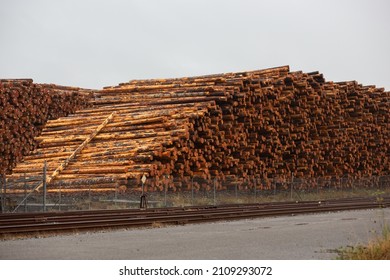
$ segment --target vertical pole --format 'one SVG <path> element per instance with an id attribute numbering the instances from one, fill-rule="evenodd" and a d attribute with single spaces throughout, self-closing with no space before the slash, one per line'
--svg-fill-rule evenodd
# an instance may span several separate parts
<path id="1" fill-rule="evenodd" d="M 3 177 L 3 181 L 4 191 L 3 199 L 4 205 L 3 203 L 4 211 L 5 212 L 7 212 L 7 187 L 6 180 L 6 176 L 4 173 Z"/>
<path id="2" fill-rule="evenodd" d="M 339 177 L 339 187 L 341 191 L 342 189 L 342 179 L 343 178 Z"/>
<path id="3" fill-rule="evenodd" d="M 89 189 L 88 198 L 88 202 L 89 206 L 88 204 L 88 209 L 91 210 L 91 184 L 89 184 Z"/>
<path id="4" fill-rule="evenodd" d="M 257 192 L 256 188 L 257 188 L 256 182 L 256 178 L 253 179 L 254 183 L 254 193 L 255 201 L 257 197 L 257 193 L 255 192 Z"/>
<path id="5" fill-rule="evenodd" d="M 273 182 L 274 186 L 274 195 L 276 195 L 276 185 L 275 180 L 276 179 L 272 178 L 271 182 Z"/>
<path id="6" fill-rule="evenodd" d="M 164 204 L 166 208 L 167 206 L 167 180 L 164 185 Z"/>
<path id="7" fill-rule="evenodd" d="M 5 208 L 4 207 L 4 201 L 3 186 L 3 176 L 5 175 L 1 175 L 0 180 L 0 190 L 1 194 L 0 201 L 0 207 L 1 213 L 4 213 Z"/>
<path id="8" fill-rule="evenodd" d="M 317 182 L 317 195 L 319 192 L 319 184 Z"/>
<path id="9" fill-rule="evenodd" d="M 214 184 L 213 191 L 213 197 L 214 205 L 216 205 L 216 178 L 214 178 L 214 182 L 213 186 Z"/>
<path id="10" fill-rule="evenodd" d="M 62 186 L 60 183 L 59 190 L 59 205 L 58 210 L 61 211 L 61 202 L 62 204 L 61 197 L 61 190 Z"/>
<path id="11" fill-rule="evenodd" d="M 167 195 L 168 185 L 169 179 L 169 175 L 165 175 L 164 188 L 164 204 L 166 208 L 167 206 Z"/>
<path id="12" fill-rule="evenodd" d="M 193 207 L 194 203 L 194 194 L 193 183 L 193 179 L 194 179 L 192 176 L 191 181 L 191 204 Z"/>
<path id="13" fill-rule="evenodd" d="M 114 197 L 115 202 L 115 206 L 117 206 L 117 192 L 118 194 L 117 189 L 117 185 L 115 185 L 115 199 Z"/>
<path id="14" fill-rule="evenodd" d="M 25 197 L 24 202 L 24 212 L 27 212 L 27 190 L 26 177 L 26 173 L 24 173 L 23 181 L 24 183 L 24 199 Z"/>
<path id="15" fill-rule="evenodd" d="M 293 173 L 292 172 L 291 185 L 291 189 L 290 198 L 292 201 L 293 197 L 293 191 L 294 177 Z"/>
<path id="16" fill-rule="evenodd" d="M 46 184 L 46 175 L 47 167 L 47 163 L 45 160 L 44 164 L 43 173 L 43 212 L 46 212 L 46 190 L 47 192 L 46 187 L 47 187 Z"/>

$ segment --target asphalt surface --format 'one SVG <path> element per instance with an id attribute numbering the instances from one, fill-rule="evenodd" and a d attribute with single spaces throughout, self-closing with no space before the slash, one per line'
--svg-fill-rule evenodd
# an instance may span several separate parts
<path id="1" fill-rule="evenodd" d="M 359 244 L 363 244 L 380 236 L 384 223 L 390 224 L 390 209 L 376 209 L 370 210 L 351 211 L 268 218 L 262 218 L 180 226 L 172 226 L 157 228 L 135 229 L 88 233 L 83 233 L 50 237 L 0 241 L 0 259 L 142 259 L 268 259 L 272 260 L 317 259 L 333 259 L 337 257 L 335 250 L 343 246 L 353 246 Z"/>

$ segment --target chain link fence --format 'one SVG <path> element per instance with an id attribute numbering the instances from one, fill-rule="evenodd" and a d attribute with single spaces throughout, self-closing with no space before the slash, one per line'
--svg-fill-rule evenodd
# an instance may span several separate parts
<path id="1" fill-rule="evenodd" d="M 266 179 L 258 177 L 225 179 L 213 178 L 207 180 L 201 177 L 195 177 L 183 179 L 179 178 L 167 178 L 159 181 L 157 186 L 151 178 L 147 179 L 144 186 L 138 185 L 130 185 L 125 188 L 118 186 L 109 191 L 100 191 L 96 189 L 90 188 L 81 192 L 70 192 L 65 188 L 57 187 L 53 190 L 49 185 L 46 189 L 43 175 L 38 183 L 36 178 L 26 176 L 13 181 L 1 176 L 1 213 L 17 212 L 60 211 L 134 208 L 140 208 L 140 199 L 143 189 L 147 202 L 147 207 L 175 207 L 205 205 L 213 205 L 289 201 L 322 200 L 339 198 L 360 197 L 390 195 L 390 175 L 359 178 L 342 177 L 338 178 L 270 178 Z M 33 191 L 35 186 L 42 183 L 43 187 L 37 191 Z"/>

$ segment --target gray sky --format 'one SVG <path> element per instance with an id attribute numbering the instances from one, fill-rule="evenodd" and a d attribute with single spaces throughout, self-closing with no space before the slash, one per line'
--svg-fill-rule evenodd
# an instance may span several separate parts
<path id="1" fill-rule="evenodd" d="M 32 78 L 36 81 L 91 88 L 99 88 L 133 79 L 175 77 L 259 69 L 290 64 L 291 70 L 318 71 L 324 73 L 326 79 L 335 81 L 356 80 L 364 84 L 373 84 L 390 90 L 390 0 L 342 0 L 306 1 L 270 0 L 266 1 L 236 0 L 174 0 L 158 1 L 136 0 L 113 0 L 109 1 L 77 0 L 64 1 L 50 0 L 0 0 L 0 78 Z"/>

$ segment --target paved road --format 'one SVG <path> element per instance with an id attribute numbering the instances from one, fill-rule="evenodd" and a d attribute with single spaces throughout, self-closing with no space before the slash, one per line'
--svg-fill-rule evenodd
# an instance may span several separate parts
<path id="1" fill-rule="evenodd" d="M 0 241 L 0 259 L 334 259 L 337 255 L 332 251 L 341 246 L 354 245 L 366 242 L 381 233 L 381 228 L 384 222 L 390 225 L 390 209 L 376 209 L 374 210 L 350 211 L 343 212 L 255 219 L 157 228 L 124 230 L 106 232 L 86 233 L 64 236 L 18 240 Z"/>

